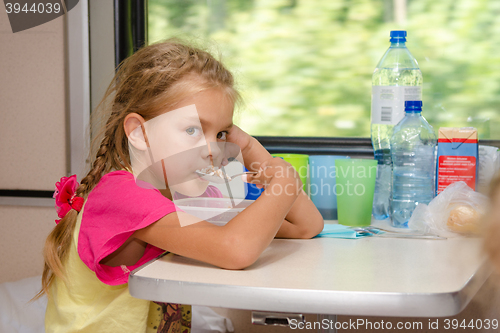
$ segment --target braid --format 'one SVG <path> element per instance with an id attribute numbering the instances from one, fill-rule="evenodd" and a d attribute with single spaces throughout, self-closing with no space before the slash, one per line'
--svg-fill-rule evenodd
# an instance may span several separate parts
<path id="1" fill-rule="evenodd" d="M 113 170 L 117 170 L 126 168 L 130 168 L 128 145 L 128 140 L 123 129 L 123 123 L 126 113 L 113 112 L 107 122 L 103 138 L 95 156 L 95 157 L 92 167 L 85 177 L 81 181 L 81 183 L 77 191 L 78 196 L 86 197 L 91 190 L 97 185 L 103 175 Z"/>
<path id="2" fill-rule="evenodd" d="M 91 169 L 86 176 L 82 179 L 79 187 L 77 190 L 77 195 L 79 196 L 86 197 L 99 181 L 103 174 L 106 168 L 108 153 L 109 137 L 105 136 L 102 141 L 99 149 L 97 153 Z"/>

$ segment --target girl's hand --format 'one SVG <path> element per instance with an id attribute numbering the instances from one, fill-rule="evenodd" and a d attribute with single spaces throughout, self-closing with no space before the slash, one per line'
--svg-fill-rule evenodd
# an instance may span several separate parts
<path id="1" fill-rule="evenodd" d="M 290 186 L 294 189 L 293 193 L 298 193 L 302 187 L 302 183 L 299 175 L 291 164 L 278 157 L 276 157 L 265 161 L 261 164 L 257 174 L 255 175 L 244 175 L 244 181 L 255 184 L 259 188 L 265 188 L 269 186 L 274 179 L 275 182 L 279 182 L 288 190 L 286 191 L 291 193 L 289 188 Z"/>
<path id="2" fill-rule="evenodd" d="M 242 152 L 251 147 L 252 137 L 237 126 L 233 125 L 227 134 L 226 138 L 226 142 L 224 156 L 222 162 L 223 166 L 227 165 L 230 161 L 230 159 L 234 159 Z"/>
<path id="3" fill-rule="evenodd" d="M 246 149 L 246 148 L 250 146 L 251 140 L 252 137 L 237 126 L 235 125 L 234 124 L 228 132 L 226 138 L 226 142 L 230 142 L 234 143 L 239 146 L 242 151 Z"/>

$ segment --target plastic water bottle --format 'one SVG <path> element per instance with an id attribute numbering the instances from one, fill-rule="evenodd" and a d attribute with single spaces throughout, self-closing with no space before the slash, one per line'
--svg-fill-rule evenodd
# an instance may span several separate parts
<path id="1" fill-rule="evenodd" d="M 404 102 L 408 100 L 422 100 L 422 74 L 415 59 L 406 47 L 406 31 L 390 31 L 390 38 L 391 44 L 374 71 L 372 78 L 371 138 L 375 157 L 378 162 L 378 169 L 373 206 L 373 215 L 375 219 L 385 219 L 390 217 L 391 208 L 391 188 L 392 168 L 390 146 L 390 139 L 393 127 L 404 117 Z"/>
<path id="2" fill-rule="evenodd" d="M 393 173 L 392 184 L 393 188 L 392 197 L 392 225 L 396 227 L 407 227 L 410 218 L 417 205 L 423 203 L 428 204 L 433 198 L 435 194 L 435 149 L 437 141 L 436 135 L 432 127 L 421 114 L 422 108 L 422 101 L 405 101 L 405 118 L 394 127 L 392 136 L 390 141 L 393 166 Z"/>

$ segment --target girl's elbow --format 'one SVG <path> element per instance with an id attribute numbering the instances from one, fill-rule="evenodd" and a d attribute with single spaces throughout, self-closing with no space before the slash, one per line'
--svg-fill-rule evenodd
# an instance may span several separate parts
<path id="1" fill-rule="evenodd" d="M 314 237 L 320 233 L 322 231 L 317 231 L 313 229 L 308 229 L 306 230 L 302 230 L 298 236 L 297 239 L 310 239 Z"/>
<path id="2" fill-rule="evenodd" d="M 314 231 L 314 235 L 311 237 L 314 237 L 321 233 L 323 231 L 324 227 L 324 220 L 321 214 L 320 213 L 316 220 Z"/>
<path id="3" fill-rule="evenodd" d="M 258 258 L 260 254 L 257 250 L 250 245 L 244 237 L 233 236 L 226 242 L 225 247 L 225 251 L 227 255 L 223 268 L 228 269 L 238 270 L 246 268 L 253 264 Z"/>
<path id="4" fill-rule="evenodd" d="M 304 230 L 301 236 L 303 236 L 301 238 L 305 239 L 309 239 L 314 237 L 321 233 L 324 227 L 324 222 L 323 218 L 319 213 L 318 215 L 320 216 L 314 216 L 316 217 L 312 218 L 310 224 Z"/>
<path id="5" fill-rule="evenodd" d="M 231 262 L 227 265 L 226 269 L 237 270 L 241 270 L 246 268 L 252 265 L 257 259 L 256 257 L 249 256 L 245 254 L 240 254 L 242 255 L 233 255 Z"/>

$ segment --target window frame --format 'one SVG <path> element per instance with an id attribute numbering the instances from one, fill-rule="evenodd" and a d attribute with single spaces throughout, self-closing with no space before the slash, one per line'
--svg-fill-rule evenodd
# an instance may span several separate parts
<path id="1" fill-rule="evenodd" d="M 371 138 L 363 137 L 305 137 L 283 136 L 253 136 L 271 153 L 298 153 L 314 155 L 346 155 L 352 157 L 368 158 L 373 157 L 373 148 L 371 142 Z M 131 54 L 130 49 L 136 50 L 146 42 L 147 44 L 148 21 L 147 0 L 137 0 L 135 15 L 126 15 L 124 11 L 119 13 L 115 13 L 115 37 L 116 45 L 115 50 L 116 54 L 117 64 Z M 479 144 L 484 145 L 497 146 L 500 150 L 500 140 L 479 140 Z M 132 8 L 131 0 L 115 0 L 115 11 L 117 7 L 117 3 L 123 3 Z"/>
<path id="2" fill-rule="evenodd" d="M 148 0 L 114 0 L 114 19 L 115 41 L 115 68 L 117 68 L 122 61 L 145 44 L 147 44 L 148 34 Z"/>
<path id="3" fill-rule="evenodd" d="M 353 157 L 373 157 L 373 151 L 370 138 L 321 137 L 299 137 L 277 136 L 253 136 L 271 153 L 281 153 L 324 154 L 347 155 Z M 147 12 L 147 0 L 139 0 L 132 4 L 133 0 L 115 0 L 115 53 L 116 65 L 132 54 L 132 50 L 136 50 L 142 46 L 147 40 L 148 23 Z M 133 6 L 136 10 L 132 11 Z"/>

